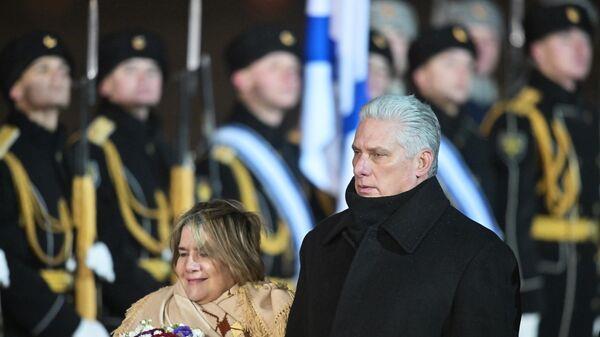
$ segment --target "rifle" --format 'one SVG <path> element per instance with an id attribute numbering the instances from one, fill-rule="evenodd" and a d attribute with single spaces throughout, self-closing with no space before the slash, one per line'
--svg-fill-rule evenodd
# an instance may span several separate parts
<path id="1" fill-rule="evenodd" d="M 175 155 L 176 162 L 175 166 L 171 169 L 170 197 L 174 216 L 177 216 L 189 209 L 194 204 L 194 189 L 195 185 L 193 161 L 189 146 L 190 138 L 190 125 L 191 100 L 197 88 L 197 72 L 200 64 L 201 14 L 201 0 L 190 0 L 189 5 L 188 32 L 188 44 L 186 68 L 182 75 L 180 93 L 180 109 L 178 117 L 178 130 Z"/>
<path id="2" fill-rule="evenodd" d="M 96 205 L 94 184 L 91 175 L 88 170 L 89 158 L 89 152 L 87 135 L 90 111 L 95 102 L 95 81 L 98 70 L 98 0 L 89 0 L 88 26 L 87 59 L 86 74 L 82 82 L 80 113 L 80 129 L 82 133 L 81 140 L 76 149 L 75 176 L 73 180 L 73 190 L 72 205 L 74 222 L 77 227 L 77 238 L 76 253 L 78 266 L 75 284 L 75 302 L 76 310 L 83 319 L 97 319 L 97 303 L 95 279 L 93 273 L 86 265 L 86 258 L 88 250 L 93 244 L 96 237 Z"/>

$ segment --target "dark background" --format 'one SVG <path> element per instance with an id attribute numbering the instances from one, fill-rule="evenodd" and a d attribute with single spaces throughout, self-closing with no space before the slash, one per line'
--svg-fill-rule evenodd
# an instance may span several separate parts
<path id="1" fill-rule="evenodd" d="M 167 136 L 173 138 L 175 131 L 175 120 L 179 104 L 177 79 L 177 73 L 184 69 L 186 52 L 188 0 L 99 0 L 100 14 L 100 35 L 113 31 L 130 28 L 141 28 L 156 31 L 163 37 L 168 49 L 170 77 L 165 84 L 163 99 L 158 109 L 162 118 Z M 258 22 L 282 22 L 288 24 L 302 34 L 304 27 L 305 0 L 203 0 L 203 31 L 202 50 L 212 55 L 214 89 L 216 101 L 217 118 L 221 122 L 227 115 L 234 98 L 229 85 L 222 58 L 223 50 L 232 37 L 246 28 Z M 87 0 L 0 0 L 0 46 L 4 46 L 9 40 L 33 29 L 49 29 L 62 35 L 72 52 L 76 61 L 75 78 L 81 78 L 85 65 L 87 10 Z M 598 36 L 595 38 L 595 60 L 591 76 L 584 85 L 586 96 L 597 104 L 600 102 L 600 59 L 598 49 Z M 78 90 L 74 89 L 71 108 L 62 115 L 63 121 L 72 131 L 77 124 L 78 118 L 76 109 L 79 97 Z M 430 11 L 433 1 L 411 0 L 419 14 L 422 28 L 429 22 Z M 197 97 L 194 102 L 194 114 L 192 132 L 194 142 L 199 140 L 201 100 Z M 507 13 L 509 1 L 495 1 L 500 7 Z M 6 108 L 3 103 L 0 107 L 0 119 L 5 115 Z M 497 74 L 503 79 L 504 70 L 502 64 Z M 527 0 L 528 5 L 534 1 Z"/>

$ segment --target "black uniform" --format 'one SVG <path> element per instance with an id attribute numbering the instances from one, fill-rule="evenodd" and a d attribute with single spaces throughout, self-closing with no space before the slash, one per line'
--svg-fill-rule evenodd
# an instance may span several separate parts
<path id="1" fill-rule="evenodd" d="M 556 336 L 564 322 L 569 322 L 569 336 L 590 336 L 593 320 L 591 300 L 595 290 L 596 274 L 593 258 L 595 250 L 591 234 L 576 234 L 576 228 L 587 228 L 598 225 L 581 214 L 579 199 L 583 191 L 580 187 L 580 165 L 577 156 L 577 145 L 573 145 L 574 134 L 567 128 L 567 115 L 574 111 L 582 111 L 578 93 L 569 93 L 534 70 L 527 86 L 522 89 L 514 99 L 502 104 L 491 112 L 484 124 L 496 149 L 494 161 L 497 185 L 496 214 L 499 219 L 505 219 L 505 229 L 507 241 L 518 255 L 523 277 L 522 289 L 524 312 L 542 312 L 539 336 Z"/>
<path id="2" fill-rule="evenodd" d="M 321 219 L 334 209 L 332 199 L 317 190 L 304 179 L 298 165 L 299 151 L 299 146 L 290 140 L 290 133 L 280 128 L 268 126 L 260 121 L 247 110 L 241 103 L 237 103 L 229 123 L 240 125 L 250 128 L 263 138 L 281 157 L 292 173 L 297 182 L 301 185 L 313 212 L 314 218 Z M 251 177 L 253 187 L 251 193 L 258 201 L 261 214 L 270 234 L 263 238 L 263 250 L 266 269 L 269 276 L 283 278 L 291 278 L 295 272 L 295 252 L 290 229 L 282 220 L 260 181 L 246 168 L 244 168 Z M 212 198 L 226 198 L 244 201 L 244 198 L 239 174 L 237 177 L 231 162 L 223 160 L 219 155 L 213 152 L 211 160 L 217 163 L 217 184 L 211 182 L 208 158 L 202 158 L 198 164 L 198 179 L 199 183 L 198 198 L 203 201 Z M 265 242 L 271 242 L 274 253 L 265 252 Z"/>
<path id="3" fill-rule="evenodd" d="M 170 261 L 164 261 L 161 257 L 161 250 L 168 248 L 168 237 L 170 233 L 171 217 L 167 199 L 169 170 L 171 161 L 168 147 L 159 130 L 159 123 L 152 113 L 148 121 L 142 122 L 117 106 L 103 101 L 98 115 L 91 124 L 90 129 L 98 134 L 103 134 L 107 139 L 90 139 L 90 154 L 97 191 L 97 223 L 99 240 L 106 243 L 113 257 L 116 279 L 113 284 L 103 284 L 104 316 L 123 317 L 126 309 L 140 298 L 166 284 L 170 271 Z M 158 249 L 150 252 L 135 235 L 138 231 L 143 235 L 150 235 Z M 119 187 L 119 180 L 114 177 L 119 175 L 124 177 L 124 193 Z M 167 237 L 159 229 L 166 224 Z M 106 132 L 105 124 L 115 128 L 110 132 Z M 110 154 L 110 148 L 116 149 L 116 157 Z M 132 214 L 132 220 L 127 220 L 127 214 Z"/>
<path id="4" fill-rule="evenodd" d="M 52 290 L 42 274 L 58 273 L 63 277 L 57 284 L 73 278 L 74 274 L 66 270 L 65 258 L 74 258 L 72 225 L 70 220 L 60 216 L 59 203 L 62 203 L 68 219 L 70 215 L 66 206 L 69 202 L 68 181 L 62 166 L 63 150 L 65 138 L 62 129 L 52 133 L 30 121 L 22 112 L 11 112 L 6 123 L 2 128 L 13 127 L 19 129 L 20 135 L 0 161 L 0 247 L 5 251 L 10 272 L 11 284 L 8 289 L 0 289 L 3 319 L 7 336 L 53 336 L 58 337 L 71 336 L 80 322 L 80 317 L 76 314 L 72 298 L 72 283 L 65 283 Z M 21 164 L 31 184 L 24 185 L 33 193 L 35 205 L 39 206 L 39 211 L 33 212 L 43 218 L 36 218 L 32 227 L 34 235 L 32 240 L 26 236 L 26 224 L 14 167 L 14 161 Z M 33 245 L 39 245 L 41 254 L 46 258 L 58 257 L 56 263 L 42 260 L 33 250 Z M 63 250 L 66 255 L 60 259 Z"/>
<path id="5" fill-rule="evenodd" d="M 462 157 L 482 189 L 488 199 L 492 198 L 494 194 L 494 190 L 493 169 L 489 162 L 490 150 L 490 145 L 488 141 L 480 135 L 478 127 L 475 121 L 463 109 L 459 112 L 458 116 L 454 117 L 448 116 L 442 109 L 432 104 L 430 106 L 438 118 L 443 136 L 447 137 L 460 153 Z M 425 98 L 421 100 L 427 101 Z"/>
<path id="6" fill-rule="evenodd" d="M 462 107 L 457 116 L 450 116 L 442 109 L 421 95 L 415 83 L 412 84 L 419 99 L 430 104 L 440 123 L 442 134 L 451 141 L 460 153 L 488 198 L 493 195 L 493 182 L 491 178 L 491 169 L 488 159 L 489 151 L 489 143 L 480 136 L 476 122 L 472 119 Z M 427 64 L 430 59 L 443 52 L 453 48 L 458 48 L 470 53 L 472 57 L 476 57 L 475 47 L 466 29 L 459 25 L 449 25 L 427 30 L 416 40 L 412 43 L 409 50 L 410 76 L 412 81 L 412 74 L 422 66 Z"/>

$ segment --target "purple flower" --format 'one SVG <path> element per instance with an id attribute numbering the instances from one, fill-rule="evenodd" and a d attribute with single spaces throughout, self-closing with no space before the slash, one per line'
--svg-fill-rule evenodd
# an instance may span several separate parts
<path id="1" fill-rule="evenodd" d="M 192 329 L 190 327 L 183 325 L 181 325 L 179 326 L 173 330 L 173 333 L 179 337 L 192 337 L 193 335 Z"/>

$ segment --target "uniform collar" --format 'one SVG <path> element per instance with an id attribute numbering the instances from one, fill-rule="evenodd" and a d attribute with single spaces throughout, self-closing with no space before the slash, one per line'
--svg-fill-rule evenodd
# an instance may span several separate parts
<path id="1" fill-rule="evenodd" d="M 529 85 L 540 91 L 543 95 L 542 99 L 544 103 L 553 106 L 557 104 L 563 104 L 576 105 L 579 103 L 579 99 L 578 88 L 573 92 L 569 92 L 545 76 L 537 70 L 533 70 L 530 78 Z"/>
<path id="2" fill-rule="evenodd" d="M 394 197 L 398 198 L 396 207 L 387 218 L 378 225 L 389 234 L 407 253 L 413 253 L 421 241 L 433 226 L 437 220 L 446 210 L 450 204 L 436 178 L 430 178 L 411 191 L 408 191 L 404 198 L 400 195 L 389 197 L 384 197 L 383 199 L 393 200 Z M 350 225 L 350 221 L 354 221 L 352 205 L 350 205 L 349 211 L 342 213 L 342 217 L 325 237 L 322 243 L 325 245 L 329 243 Z"/>
<path id="3" fill-rule="evenodd" d="M 231 123 L 238 123 L 249 127 L 258 133 L 270 143 L 276 149 L 280 148 L 285 142 L 285 132 L 281 127 L 272 127 L 262 122 L 253 115 L 241 102 L 237 102 L 234 107 L 233 113 L 230 120 Z"/>
<path id="4" fill-rule="evenodd" d="M 116 133 L 120 134 L 128 138 L 143 141 L 154 138 L 158 130 L 158 119 L 156 115 L 153 111 L 150 112 L 146 121 L 142 121 L 136 118 L 130 113 L 118 106 L 106 101 L 101 102 L 100 114 L 108 118 L 114 122 L 116 126 Z"/>
<path id="5" fill-rule="evenodd" d="M 7 123 L 13 125 L 19 129 L 21 137 L 19 138 L 27 139 L 35 144 L 37 148 L 43 149 L 45 151 L 55 152 L 62 149 L 66 139 L 64 127 L 60 123 L 55 131 L 49 131 L 36 123 L 31 121 L 24 113 L 16 110 L 9 112 L 7 119 Z"/>

